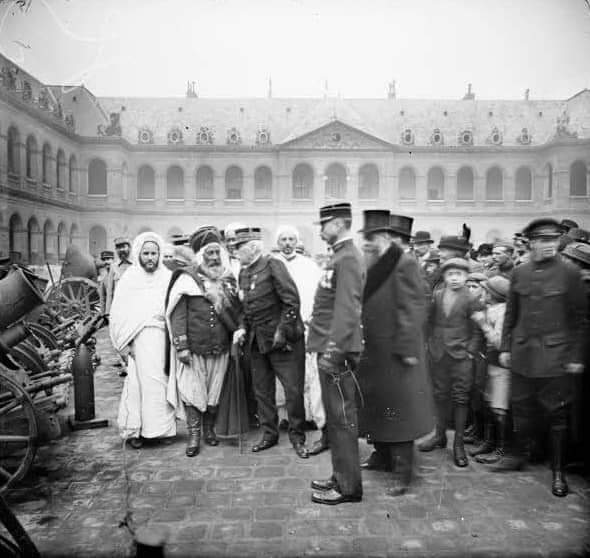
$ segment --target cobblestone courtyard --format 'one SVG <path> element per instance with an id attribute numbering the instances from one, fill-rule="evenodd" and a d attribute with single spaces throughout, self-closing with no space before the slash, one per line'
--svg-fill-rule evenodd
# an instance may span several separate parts
<path id="1" fill-rule="evenodd" d="M 114 357 L 104 330 L 99 337 L 99 352 L 103 360 L 95 378 L 97 417 L 110 419 L 107 429 L 74 432 L 40 449 L 31 476 L 8 494 L 8 501 L 44 556 L 69 556 L 130 555 L 135 550 L 128 529 L 119 526 L 126 514 L 126 493 L 136 525 L 165 526 L 169 529 L 167 556 L 585 556 L 590 553 L 589 529 L 590 485 L 582 478 L 569 475 L 571 494 L 562 500 L 550 495 L 550 471 L 544 466 L 531 467 L 520 473 L 501 475 L 488 473 L 473 460 L 465 471 L 454 467 L 449 451 L 417 456 L 417 477 L 412 493 L 395 499 L 384 495 L 389 475 L 377 472 L 363 473 L 364 502 L 330 507 L 311 504 L 310 479 L 327 477 L 330 472 L 329 452 L 304 461 L 296 457 L 284 435 L 279 446 L 257 455 L 249 451 L 257 432 L 248 435 L 241 455 L 236 441 L 225 441 L 215 448 L 205 446 L 198 457 L 191 459 L 184 457 L 185 427 L 179 424 L 179 436 L 172 445 L 155 444 L 123 451 L 116 427 L 116 414 L 122 381 L 112 367 Z M 361 442 L 361 456 L 366 457 L 372 448 Z M 319 436 L 318 432 L 309 432 L 310 440 Z M 126 460 L 129 482 L 124 478 Z"/>

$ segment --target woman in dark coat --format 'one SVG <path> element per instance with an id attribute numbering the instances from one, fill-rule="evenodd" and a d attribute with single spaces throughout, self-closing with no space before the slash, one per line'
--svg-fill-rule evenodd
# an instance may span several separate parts
<path id="1" fill-rule="evenodd" d="M 403 234 L 410 234 L 411 226 L 401 227 L 385 227 L 385 214 L 389 215 L 388 210 L 365 211 L 364 247 L 368 262 L 367 280 L 363 297 L 362 323 L 365 344 L 359 374 L 364 403 L 360 413 L 360 430 L 376 448 L 362 468 L 386 470 L 393 472 L 393 485 L 389 492 L 392 496 L 406 493 L 411 479 L 413 464 L 413 441 L 429 432 L 433 426 L 432 396 L 427 374 L 423 330 L 426 313 L 426 302 L 420 273 L 416 259 L 404 253 L 394 240 Z"/>

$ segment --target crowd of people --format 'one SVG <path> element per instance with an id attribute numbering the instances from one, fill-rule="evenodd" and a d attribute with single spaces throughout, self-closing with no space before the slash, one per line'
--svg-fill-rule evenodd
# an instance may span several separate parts
<path id="1" fill-rule="evenodd" d="M 256 426 L 261 435 L 250 451 L 262 452 L 276 445 L 284 428 L 298 458 L 306 459 L 328 449 L 331 453 L 332 476 L 311 481 L 312 502 L 331 505 L 362 500 L 362 468 L 389 471 L 388 494 L 404 494 L 411 486 L 415 446 L 423 453 L 447 448 L 447 430 L 453 429 L 452 458 L 457 467 L 467 467 L 470 456 L 495 472 L 518 470 L 528 461 L 549 456 L 553 473 L 551 489 L 555 496 L 567 495 L 566 466 L 574 462 L 590 463 L 582 426 L 589 418 L 583 403 L 589 400 L 588 379 L 583 373 L 588 364 L 588 297 L 590 293 L 590 234 L 572 221 L 540 217 L 509 238 L 474 247 L 466 224 L 458 235 L 442 237 L 436 246 L 428 231 L 412 231 L 413 219 L 380 209 L 364 211 L 360 247 L 355 243 L 350 203 L 337 203 L 320 208 L 317 224 L 328 253 L 315 259 L 307 254 L 295 227 L 280 226 L 273 249 L 264 250 L 260 228 L 231 223 L 225 230 L 203 225 L 189 237 L 177 236 L 169 245 L 153 231 L 115 240 L 116 260 L 112 251 L 101 254 L 106 264 L 102 279 L 112 343 L 120 356 L 120 374 L 125 376 L 118 417 L 121 434 L 136 449 L 148 439 L 173 440 L 178 418 L 187 422 L 187 457 L 198 456 L 202 440 L 211 447 L 219 444 L 219 436 L 239 435 Z M 375 450 L 361 464 L 358 437 L 365 437 Z M 321 433 L 310 447 L 305 437 L 313 427 Z"/>

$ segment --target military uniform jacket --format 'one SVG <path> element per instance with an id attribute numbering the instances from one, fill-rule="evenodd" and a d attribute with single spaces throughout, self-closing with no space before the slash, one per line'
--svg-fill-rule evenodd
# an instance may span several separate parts
<path id="1" fill-rule="evenodd" d="M 333 245 L 333 254 L 323 272 L 316 291 L 306 346 L 306 351 L 321 353 L 332 351 L 342 355 L 348 353 L 360 353 L 362 349 L 361 318 L 362 295 L 365 278 L 365 268 L 362 256 L 350 238 Z"/>
<path id="2" fill-rule="evenodd" d="M 513 272 L 507 304 L 502 335 L 501 352 L 511 352 L 513 372 L 530 377 L 556 377 L 565 373 L 564 364 L 575 362 L 582 363 L 584 346 L 587 342 L 587 301 L 583 282 L 579 270 L 563 261 L 558 256 L 542 262 L 530 261 L 516 267 Z"/>
<path id="3" fill-rule="evenodd" d="M 263 255 L 250 266 L 241 268 L 239 276 L 239 291 L 243 309 L 242 324 L 248 333 L 248 343 L 256 342 L 259 350 L 263 355 L 275 349 L 284 349 L 286 345 L 296 342 L 303 337 L 304 329 L 300 314 L 300 301 L 296 285 L 283 262 L 269 255 Z M 273 346 L 273 338 L 277 330 L 283 334 L 285 341 L 282 346 Z"/>
<path id="4" fill-rule="evenodd" d="M 368 270 L 363 299 L 362 317 L 364 341 L 364 348 L 360 363 L 359 381 L 365 404 L 359 411 L 360 432 L 372 441 L 383 442 L 402 442 L 417 439 L 430 431 L 433 425 L 432 398 L 426 363 L 423 331 L 426 318 L 426 299 L 418 265 L 412 256 L 401 254 L 400 248 L 394 245 Z M 405 356 L 418 358 L 418 364 L 414 366 L 406 365 L 402 360 Z"/>

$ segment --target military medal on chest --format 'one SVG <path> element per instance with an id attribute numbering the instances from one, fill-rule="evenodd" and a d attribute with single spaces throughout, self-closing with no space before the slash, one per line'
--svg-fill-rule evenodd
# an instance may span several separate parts
<path id="1" fill-rule="evenodd" d="M 253 291 L 255 289 L 257 277 L 257 274 L 254 274 L 251 280 L 250 286 L 250 290 Z"/>

